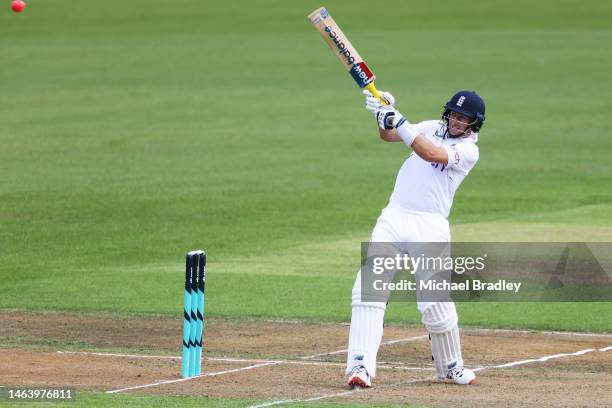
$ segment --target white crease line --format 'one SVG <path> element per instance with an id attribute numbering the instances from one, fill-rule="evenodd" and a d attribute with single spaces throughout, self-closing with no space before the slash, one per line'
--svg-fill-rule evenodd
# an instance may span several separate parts
<path id="1" fill-rule="evenodd" d="M 352 395 L 353 393 L 364 392 L 365 390 L 358 387 L 351 390 L 341 392 L 332 394 L 327 394 L 303 399 L 285 400 L 273 401 L 257 405 L 248 406 L 248 408 L 261 408 L 278 405 L 295 403 L 304 402 L 309 402 L 332 398 L 335 398 Z M 420 382 L 433 380 L 433 376 L 432 378 L 410 380 L 392 384 L 391 386 L 405 385 Z"/>
<path id="2" fill-rule="evenodd" d="M 183 357 L 179 356 L 157 355 L 133 354 L 114 353 L 98 352 L 74 351 L 55 351 L 59 354 L 81 354 L 98 356 L 105 357 L 135 358 L 154 359 L 166 359 L 179 360 Z M 205 360 L 211 361 L 234 362 L 257 363 L 275 362 L 278 360 L 253 359 L 231 358 L 205 357 Z"/>
<path id="3" fill-rule="evenodd" d="M 205 357 L 205 361 L 218 361 L 222 362 L 253 363 L 275 362 L 278 362 L 279 360 L 254 359 L 235 358 L 217 357 Z"/>
<path id="4" fill-rule="evenodd" d="M 172 359 L 176 360 L 182 357 L 174 356 L 161 355 L 129 354 L 113 353 L 97 352 L 73 351 L 56 351 L 57 354 L 81 354 L 108 357 L 136 358 L 167 359 Z"/>
<path id="5" fill-rule="evenodd" d="M 546 356 L 540 357 L 541 358 L 522 360 L 493 366 L 483 367 L 476 370 L 480 371 L 485 369 L 496 368 L 505 368 L 515 366 L 522 365 L 534 362 L 545 362 L 549 360 L 572 356 L 578 356 L 593 352 L 596 349 L 586 349 L 571 353 L 563 353 Z"/>
<path id="6" fill-rule="evenodd" d="M 424 335 L 423 335 L 411 337 L 399 339 L 386 341 L 382 342 L 381 345 L 388 345 L 395 344 L 403 342 L 413 341 L 425 339 L 428 339 L 428 335 L 426 334 Z"/>
<path id="7" fill-rule="evenodd" d="M 570 356 L 580 356 L 595 351 L 595 349 L 586 349 L 571 353 L 564 353 L 545 356 L 535 359 L 522 360 L 498 365 L 481 367 L 475 369 L 472 371 L 481 371 L 493 368 L 503 368 L 526 364 L 534 362 L 543 362 L 554 359 Z M 312 401 L 348 396 L 361 389 L 355 389 L 339 393 L 329 394 L 304 399 L 286 400 L 273 401 L 258 405 L 252 405 L 247 408 L 261 408 L 278 405 Z M 388 388 L 413 383 L 432 380 L 429 378 L 427 379 L 420 379 L 380 386 L 379 388 Z M 600 351 L 606 351 L 612 349 L 612 345 L 598 350 Z"/>
<path id="8" fill-rule="evenodd" d="M 381 342 L 381 346 L 384 345 L 389 345 L 403 342 L 414 341 L 428 338 L 428 335 L 420 335 L 422 336 L 417 336 L 385 341 Z M 318 357 L 335 355 L 345 353 L 349 350 L 346 349 L 343 349 L 334 351 L 331 352 L 319 353 L 306 356 L 300 357 L 300 359 L 307 360 L 312 359 Z"/>
<path id="9" fill-rule="evenodd" d="M 332 366 L 345 367 L 347 363 L 339 363 L 319 361 L 303 361 L 289 360 L 285 360 L 281 362 L 285 364 L 296 365 L 303 365 L 326 366 Z M 423 371 L 434 370 L 434 367 L 409 367 L 402 365 L 386 365 L 377 365 L 377 369 L 387 369 L 408 370 Z"/>
<path id="10" fill-rule="evenodd" d="M 266 362 L 268 363 L 263 363 L 235 369 L 217 372 L 209 373 L 191 377 L 170 380 L 166 380 L 148 384 L 135 386 L 107 391 L 105 392 L 108 394 L 118 393 L 131 390 L 138 389 L 147 388 L 167 384 L 182 382 L 205 377 L 209 377 L 231 373 L 235 372 L 244 371 L 265 366 L 274 365 L 279 364 L 279 362 Z"/>
<path id="11" fill-rule="evenodd" d="M 351 390 L 338 393 L 321 396 L 313 397 L 299 401 L 299 400 L 295 402 L 303 402 L 301 401 L 307 402 L 320 400 L 330 398 L 343 396 L 348 395 L 359 392 L 363 392 L 367 390 L 357 387 Z M 392 387 L 402 385 L 414 384 L 419 382 L 430 381 L 438 377 L 429 377 L 422 379 L 416 379 L 404 381 L 400 381 L 400 382 L 388 385 L 388 387 Z"/>
<path id="12" fill-rule="evenodd" d="M 271 406 L 297 402 L 303 402 L 300 400 L 280 400 L 278 401 L 274 401 L 257 405 L 253 405 L 246 407 L 249 408 L 262 408 Z"/>
<path id="13" fill-rule="evenodd" d="M 205 361 L 233 362 L 240 363 L 271 363 L 280 364 L 303 365 L 326 366 L 345 366 L 345 363 L 340 363 L 321 361 L 282 360 L 247 359 L 239 358 L 207 357 Z M 123 354 L 119 353 L 89 352 L 66 351 L 57 351 L 58 354 L 81 354 L 105 357 L 134 358 L 157 359 L 167 359 L 178 360 L 182 358 L 179 356 L 152 355 Z M 389 363 L 378 365 L 379 368 L 384 369 L 413 370 L 433 370 L 433 368 L 427 367 L 407 367 L 400 363 Z"/>
<path id="14" fill-rule="evenodd" d="M 273 365 L 281 364 L 283 362 L 281 361 L 272 361 L 274 362 L 269 362 L 257 364 L 250 366 L 238 368 L 230 370 L 204 374 L 199 377 L 210 377 L 230 373 L 249 370 L 255 368 L 256 368 Z"/>

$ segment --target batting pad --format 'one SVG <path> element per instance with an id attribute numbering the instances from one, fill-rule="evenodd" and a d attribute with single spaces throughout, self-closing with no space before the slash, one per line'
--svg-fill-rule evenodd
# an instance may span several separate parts
<path id="1" fill-rule="evenodd" d="M 450 302 L 433 302 L 423 311 L 422 321 L 428 330 L 431 342 L 431 349 L 438 378 L 445 378 L 449 370 L 455 366 L 463 366 L 458 325 L 457 326 L 458 318 L 454 303 Z"/>
<path id="2" fill-rule="evenodd" d="M 386 303 L 380 303 L 368 302 L 368 304 L 353 304 L 350 331 L 346 373 L 348 374 L 356 366 L 363 365 L 372 378 L 376 376 L 376 358 L 383 334 L 383 326 Z"/>

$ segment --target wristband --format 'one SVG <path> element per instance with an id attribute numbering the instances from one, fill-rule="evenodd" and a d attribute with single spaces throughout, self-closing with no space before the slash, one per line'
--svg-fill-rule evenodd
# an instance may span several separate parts
<path id="1" fill-rule="evenodd" d="M 398 134 L 404 142 L 409 146 L 411 146 L 415 138 L 421 133 L 412 127 L 408 121 L 404 119 L 404 122 L 400 121 L 396 129 Z"/>

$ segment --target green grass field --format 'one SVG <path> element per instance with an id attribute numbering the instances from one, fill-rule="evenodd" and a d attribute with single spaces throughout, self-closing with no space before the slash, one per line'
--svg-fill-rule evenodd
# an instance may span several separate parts
<path id="1" fill-rule="evenodd" d="M 75 401 L 56 404 L 41 402 L 20 402 L 18 406 L 26 408 L 43 408 L 51 406 L 56 407 L 76 408 L 93 406 L 100 407 L 111 407 L 124 406 L 148 408 L 159 407 L 201 407 L 203 403 L 202 398 L 190 397 L 171 397 L 131 396 L 121 395 L 109 396 L 92 393 L 82 393 L 77 395 Z M 344 408 L 349 407 L 366 408 L 364 407 L 373 408 L 381 407 L 388 408 L 394 408 L 401 407 L 401 405 L 383 405 L 362 404 L 314 403 L 310 402 L 308 403 L 297 403 L 292 405 L 293 408 Z M 215 408 L 223 408 L 244 407 L 247 403 L 252 403 L 255 401 L 243 400 L 238 400 L 230 401 L 219 399 L 207 398 L 204 403 L 206 407 Z M 419 408 L 416 406 L 411 406 L 411 408 Z M 5 406 L 4 405 L 0 401 L 0 406 Z"/>
<path id="2" fill-rule="evenodd" d="M 350 290 L 359 261 L 360 241 L 366 240 L 393 187 L 395 175 L 408 152 L 406 146 L 378 141 L 375 125 L 356 86 L 305 18 L 321 1 L 214 2 L 190 0 L 172 2 L 156 0 L 55 2 L 31 0 L 23 14 L 13 15 L 6 1 L 0 12 L 0 146 L 0 308 L 13 309 L 180 315 L 184 252 L 197 247 L 208 251 L 207 314 L 213 316 L 347 321 L 350 316 Z M 373 8 L 370 1 L 324 3 L 377 75 L 378 87 L 393 92 L 403 113 L 413 121 L 437 118 L 446 99 L 457 89 L 477 89 L 487 101 L 487 120 L 480 137 L 480 162 L 458 192 L 450 219 L 455 241 L 612 241 L 612 141 L 607 114 L 612 110 L 611 2 L 585 0 L 433 2 L 392 1 Z M 598 331 L 612 331 L 611 303 L 497 304 L 460 304 L 462 324 L 469 326 Z M 387 316 L 391 322 L 419 323 L 415 305 L 392 305 Z M 93 394 L 91 403 L 115 405 Z"/>

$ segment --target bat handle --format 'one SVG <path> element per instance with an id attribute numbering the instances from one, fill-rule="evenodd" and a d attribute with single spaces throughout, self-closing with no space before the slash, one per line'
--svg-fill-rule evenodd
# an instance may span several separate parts
<path id="1" fill-rule="evenodd" d="M 387 105 L 389 104 L 381 95 L 377 89 L 373 81 L 364 87 L 371 92 L 373 96 L 377 98 L 381 101 L 383 105 Z"/>

